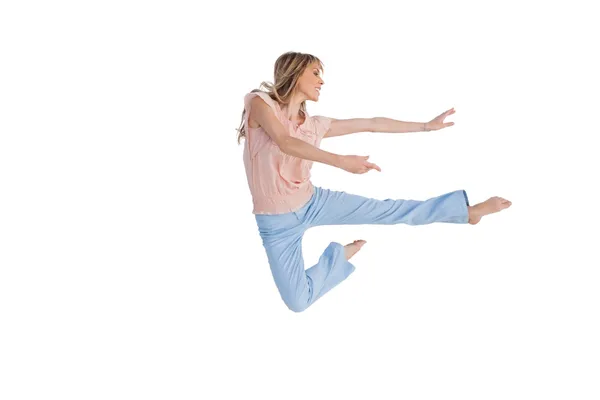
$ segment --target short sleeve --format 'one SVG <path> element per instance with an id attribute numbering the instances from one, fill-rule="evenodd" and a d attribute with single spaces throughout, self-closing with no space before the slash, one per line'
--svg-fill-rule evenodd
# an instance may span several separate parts
<path id="1" fill-rule="evenodd" d="M 313 118 L 315 122 L 315 126 L 317 137 L 320 139 L 322 139 L 330 128 L 331 122 L 332 122 L 332 118 L 327 117 L 323 116 L 314 116 Z"/>
<path id="2" fill-rule="evenodd" d="M 254 97 L 258 96 L 262 98 L 265 102 L 272 109 L 276 116 L 279 116 L 279 111 L 275 101 L 265 92 L 257 90 L 249 93 L 245 95 L 244 100 L 245 107 L 248 113 L 250 112 L 251 101 Z"/>

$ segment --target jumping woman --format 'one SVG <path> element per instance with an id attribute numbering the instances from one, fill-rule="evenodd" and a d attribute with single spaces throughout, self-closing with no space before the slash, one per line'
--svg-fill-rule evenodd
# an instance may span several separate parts
<path id="1" fill-rule="evenodd" d="M 355 267 L 349 260 L 366 242 L 359 239 L 344 246 L 332 241 L 321 255 L 317 263 L 306 270 L 302 252 L 302 238 L 307 229 L 321 225 L 397 224 L 420 225 L 435 223 L 477 224 L 483 216 L 511 207 L 511 202 L 501 197 L 492 197 L 481 203 L 471 206 L 465 190 L 458 190 L 425 200 L 375 199 L 319 187 L 312 184 L 310 172 L 313 162 L 319 162 L 357 174 L 363 174 L 373 169 L 382 171 L 377 165 L 368 161 L 369 156 L 341 155 L 319 149 L 321 139 L 359 132 L 410 132 L 439 130 L 454 124 L 443 120 L 455 112 L 452 108 L 426 123 L 406 122 L 381 117 L 369 118 L 337 119 L 323 116 L 308 116 L 305 101 L 318 101 L 323 83 L 323 63 L 316 57 L 306 53 L 286 52 L 277 59 L 274 66 L 274 83 L 261 82 L 267 90 L 255 89 L 245 95 L 241 124 L 238 130 L 238 143 L 245 137 L 243 157 L 248 184 L 253 201 L 253 211 L 274 280 L 283 301 L 289 309 L 295 312 L 302 312 L 355 271 Z"/>

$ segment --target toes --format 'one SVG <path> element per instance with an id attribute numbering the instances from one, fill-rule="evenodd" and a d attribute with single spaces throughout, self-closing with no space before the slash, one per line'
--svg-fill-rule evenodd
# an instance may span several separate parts
<path id="1" fill-rule="evenodd" d="M 354 246 L 361 247 L 362 245 L 366 243 L 366 241 L 364 240 L 355 240 L 351 243 L 345 246 Z"/>

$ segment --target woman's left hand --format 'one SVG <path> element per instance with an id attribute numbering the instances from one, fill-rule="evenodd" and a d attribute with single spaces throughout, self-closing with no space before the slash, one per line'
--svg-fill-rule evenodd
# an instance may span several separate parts
<path id="1" fill-rule="evenodd" d="M 454 122 L 448 122 L 444 123 L 444 119 L 448 116 L 454 114 L 455 112 L 454 108 L 448 110 L 426 123 L 425 128 L 428 131 L 434 130 L 438 130 L 454 125 Z"/>

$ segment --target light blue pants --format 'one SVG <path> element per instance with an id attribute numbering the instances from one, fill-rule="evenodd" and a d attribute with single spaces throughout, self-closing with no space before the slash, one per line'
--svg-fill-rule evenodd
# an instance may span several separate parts
<path id="1" fill-rule="evenodd" d="M 344 245 L 332 241 L 322 254 L 316 264 L 306 270 L 302 253 L 302 239 L 305 231 L 311 227 L 326 225 L 395 224 L 422 225 L 436 222 L 464 224 L 468 222 L 468 211 L 469 201 L 466 193 L 463 189 L 447 193 L 424 201 L 395 199 L 380 200 L 347 193 L 343 191 L 335 191 L 315 186 L 315 192 L 312 197 L 303 207 L 296 211 L 277 215 L 255 214 L 259 232 L 265 248 L 273 277 L 282 299 L 289 309 L 295 312 L 303 311 L 355 271 L 355 266 L 345 258 Z"/>

